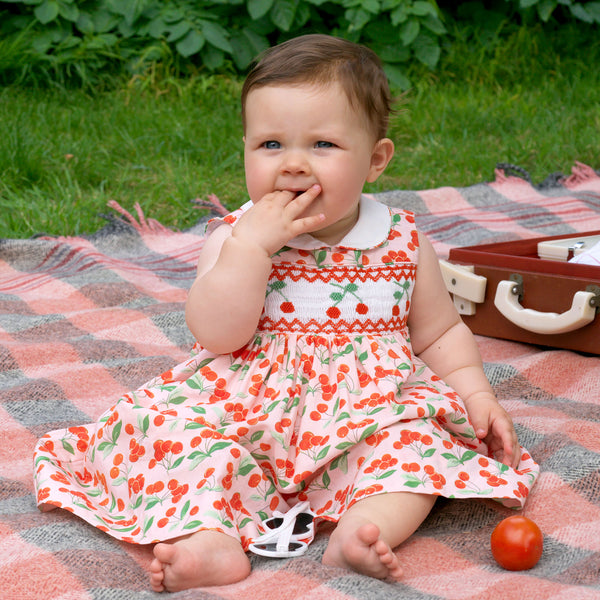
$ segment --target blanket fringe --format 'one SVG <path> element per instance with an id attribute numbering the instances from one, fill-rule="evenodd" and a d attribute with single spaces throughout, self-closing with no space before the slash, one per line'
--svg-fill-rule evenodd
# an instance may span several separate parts
<path id="1" fill-rule="evenodd" d="M 110 208 L 124 217 L 128 224 L 141 234 L 171 234 L 175 232 L 152 218 L 146 218 L 140 204 L 136 202 L 134 206 L 137 216 L 137 218 L 124 208 L 115 200 L 110 200 L 107 204 Z M 202 209 L 207 209 L 216 214 L 224 216 L 231 212 L 224 207 L 216 195 L 210 194 L 207 200 L 197 198 L 192 200 L 196 207 Z"/>
<path id="2" fill-rule="evenodd" d="M 495 175 L 495 183 L 504 183 L 510 179 L 508 178 L 523 180 L 530 184 L 532 183 L 529 172 L 520 166 L 508 163 L 498 163 L 494 171 Z M 516 177 L 510 174 L 511 172 L 516 173 Z"/>
<path id="3" fill-rule="evenodd" d="M 576 162 L 572 169 L 572 174 L 566 178 L 561 173 L 556 173 L 550 176 L 547 181 L 551 181 L 555 185 L 561 185 L 567 188 L 572 188 L 590 181 L 599 177 L 598 173 L 591 167 L 581 162 Z M 517 181 L 526 182 L 533 185 L 530 175 L 526 170 L 519 166 L 507 163 L 498 163 L 495 169 L 495 183 L 501 184 L 510 180 Z M 536 187 L 545 187 L 545 182 Z"/>
<path id="4" fill-rule="evenodd" d="M 568 188 L 574 187 L 585 183 L 593 179 L 597 179 L 598 175 L 593 168 L 583 163 L 576 162 L 572 169 L 572 174 L 568 177 L 562 180 L 561 183 Z"/>
<path id="5" fill-rule="evenodd" d="M 223 206 L 218 197 L 214 194 L 209 194 L 208 199 L 204 200 L 200 198 L 193 199 L 192 201 L 196 206 L 196 208 L 203 209 L 208 209 L 217 214 L 221 216 L 226 216 L 230 212 L 227 208 Z"/>
<path id="6" fill-rule="evenodd" d="M 137 231 L 141 234 L 156 233 L 173 233 L 173 231 L 163 225 L 158 221 L 151 218 L 147 220 L 140 205 L 136 202 L 134 206 L 138 219 L 137 219 L 117 202 L 114 200 L 110 200 L 107 204 L 108 206 L 126 218 L 129 224 Z"/>

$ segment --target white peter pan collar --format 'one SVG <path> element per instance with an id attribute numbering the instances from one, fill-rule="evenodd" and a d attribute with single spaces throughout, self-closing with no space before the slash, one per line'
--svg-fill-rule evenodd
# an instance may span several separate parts
<path id="1" fill-rule="evenodd" d="M 354 226 L 339 243 L 335 244 L 334 247 L 357 249 L 362 250 L 379 246 L 387 239 L 391 225 L 391 216 L 389 207 L 366 195 L 361 195 L 359 206 L 359 216 L 357 222 Z M 330 247 L 329 245 L 307 233 L 298 236 L 287 242 L 286 246 L 296 249 L 307 250 L 313 250 Z M 253 205 L 251 201 L 242 206 L 240 210 L 245 211 Z"/>

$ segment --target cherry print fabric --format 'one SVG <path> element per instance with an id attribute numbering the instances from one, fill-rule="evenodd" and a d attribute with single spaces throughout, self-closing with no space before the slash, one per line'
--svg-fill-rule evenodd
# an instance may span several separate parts
<path id="1" fill-rule="evenodd" d="M 450 498 L 493 498 L 508 506 L 522 507 L 540 469 L 524 449 L 518 470 L 512 469 L 490 457 L 486 445 L 476 438 L 460 397 L 412 354 L 407 322 L 418 259 L 418 239 L 412 213 L 385 208 L 382 239 L 372 247 L 351 246 L 321 247 L 317 244 L 290 243 L 273 257 L 273 267 L 266 291 L 265 306 L 255 336 L 246 346 L 229 355 L 214 355 L 196 344 L 188 360 L 118 400 L 96 423 L 51 432 L 39 440 L 35 455 L 35 474 L 38 503 L 63 507 L 118 539 L 141 544 L 166 540 L 204 529 L 216 529 L 241 540 L 244 549 L 262 530 L 261 521 L 305 498 L 320 518 L 335 521 L 355 502 L 372 494 L 401 491 L 440 495 Z M 354 244 L 375 210 L 366 200 L 361 200 L 361 215 L 354 234 Z M 222 221 L 234 225 L 241 212 L 237 210 Z"/>

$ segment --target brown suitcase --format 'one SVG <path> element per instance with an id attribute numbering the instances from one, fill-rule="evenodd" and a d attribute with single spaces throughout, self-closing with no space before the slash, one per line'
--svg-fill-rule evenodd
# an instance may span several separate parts
<path id="1" fill-rule="evenodd" d="M 440 261 L 445 282 L 464 321 L 475 334 L 596 354 L 600 354 L 600 267 L 538 258 L 538 243 L 544 241 L 566 240 L 578 234 L 563 235 L 450 249 L 449 261 Z M 600 235 L 600 230 L 580 235 L 582 237 Z"/>

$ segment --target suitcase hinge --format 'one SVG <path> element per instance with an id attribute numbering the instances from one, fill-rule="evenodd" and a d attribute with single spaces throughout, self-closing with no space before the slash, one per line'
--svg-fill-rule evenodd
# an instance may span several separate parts
<path id="1" fill-rule="evenodd" d="M 594 285 L 590 285 L 586 287 L 586 291 L 594 294 L 594 297 L 590 299 L 589 304 L 594 307 L 595 307 L 597 312 L 599 311 L 600 307 L 600 286 Z"/>
<path id="2" fill-rule="evenodd" d="M 519 274 L 510 274 L 509 280 L 514 282 L 516 284 L 512 287 L 511 292 L 512 294 L 518 296 L 519 300 L 522 300 L 523 296 L 523 277 Z"/>

